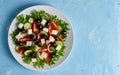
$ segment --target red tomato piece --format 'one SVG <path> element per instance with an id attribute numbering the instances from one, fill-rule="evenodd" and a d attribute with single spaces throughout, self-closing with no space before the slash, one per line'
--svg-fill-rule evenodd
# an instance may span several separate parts
<path id="1" fill-rule="evenodd" d="M 39 52 L 46 52 L 48 49 L 44 47 L 42 48 L 41 49 L 40 47 Z"/>
<path id="2" fill-rule="evenodd" d="M 41 33 L 38 33 L 37 36 L 37 40 L 39 40 L 41 36 Z"/>
<path id="3" fill-rule="evenodd" d="M 27 41 L 30 41 L 31 40 L 30 37 L 26 36 L 28 37 L 21 38 L 19 41 L 23 43 Z"/>
<path id="4" fill-rule="evenodd" d="M 58 30 L 59 30 L 59 26 L 53 21 L 51 21 L 50 24 L 51 25 L 53 29 Z"/>
<path id="5" fill-rule="evenodd" d="M 48 35 L 50 36 L 52 31 L 52 27 L 53 26 L 49 25 L 48 30 Z"/>
<path id="6" fill-rule="evenodd" d="M 23 53 L 25 49 L 24 47 L 20 47 L 17 52 L 20 54 L 24 54 Z"/>
<path id="7" fill-rule="evenodd" d="M 49 62 L 51 58 L 51 54 L 48 52 L 47 51 L 47 56 L 44 60 L 45 62 Z"/>
<path id="8" fill-rule="evenodd" d="M 32 25 L 32 31 L 34 32 L 38 32 L 39 31 L 38 26 L 35 20 Z"/>
<path id="9" fill-rule="evenodd" d="M 47 46 L 50 42 L 49 40 L 46 40 L 46 41 Z"/>
<path id="10" fill-rule="evenodd" d="M 64 38 L 60 35 L 58 35 L 58 38 L 62 41 L 64 41 Z"/>

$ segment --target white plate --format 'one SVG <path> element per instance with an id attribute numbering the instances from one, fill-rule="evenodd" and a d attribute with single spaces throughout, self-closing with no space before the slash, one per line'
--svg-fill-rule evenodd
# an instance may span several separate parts
<path id="1" fill-rule="evenodd" d="M 64 56 L 59 59 L 59 60 L 55 62 L 55 64 L 51 66 L 47 65 L 45 65 L 43 69 L 41 68 L 34 68 L 32 64 L 27 64 L 22 61 L 21 55 L 18 54 L 15 50 L 15 45 L 13 43 L 12 39 L 10 35 L 16 28 L 16 26 L 17 22 L 18 22 L 16 18 L 15 17 L 11 24 L 9 29 L 8 36 L 8 42 L 10 50 L 15 59 L 22 65 L 27 68 L 31 70 L 42 71 L 43 70 L 47 70 L 55 67 L 59 65 L 67 58 L 71 51 L 73 43 L 73 33 L 71 25 L 67 18 L 59 11 L 56 9 L 52 7 L 43 5 L 36 5 L 38 6 L 33 6 L 26 9 L 25 9 L 18 14 L 17 16 L 21 14 L 25 14 L 24 15 L 32 13 L 30 12 L 34 10 L 39 10 L 37 11 L 43 10 L 50 14 L 55 15 L 57 15 L 58 18 L 68 23 L 69 25 L 70 30 L 66 41 L 65 43 L 66 47 Z"/>

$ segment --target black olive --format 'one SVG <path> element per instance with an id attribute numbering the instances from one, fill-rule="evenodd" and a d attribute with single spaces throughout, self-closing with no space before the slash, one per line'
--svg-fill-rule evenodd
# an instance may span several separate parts
<path id="1" fill-rule="evenodd" d="M 30 36 L 30 38 L 34 40 L 35 38 L 36 40 L 36 36 L 33 34 L 28 35 Z"/>
<path id="2" fill-rule="evenodd" d="M 40 25 L 41 23 L 40 19 L 39 21 L 38 19 L 37 24 Z"/>
<path id="3" fill-rule="evenodd" d="M 39 27 L 41 29 L 43 29 L 43 25 L 40 24 Z"/>
<path id="4" fill-rule="evenodd" d="M 48 39 L 47 35 L 43 34 L 42 33 L 41 38 Z"/>
<path id="5" fill-rule="evenodd" d="M 51 57 L 54 57 L 55 55 L 54 51 L 51 55 Z"/>
<path id="6" fill-rule="evenodd" d="M 22 29 L 18 28 L 18 30 L 19 31 L 24 33 L 25 32 L 26 32 L 23 27 Z"/>
<path id="7" fill-rule="evenodd" d="M 41 46 L 41 42 L 40 42 L 36 44 L 39 46 Z"/>
<path id="8" fill-rule="evenodd" d="M 47 28 L 50 24 L 50 20 L 47 20 L 46 24 L 45 24 Z"/>
<path id="9" fill-rule="evenodd" d="M 41 46 L 41 44 L 40 40 L 35 40 L 34 43 L 35 44 L 39 46 Z"/>
<path id="10" fill-rule="evenodd" d="M 18 41 L 17 44 L 20 46 L 24 45 L 22 43 Z"/>
<path id="11" fill-rule="evenodd" d="M 22 31 L 22 29 L 18 28 L 19 31 Z"/>
<path id="12" fill-rule="evenodd" d="M 38 19 L 37 23 L 41 23 L 40 19 L 39 21 Z"/>
<path id="13" fill-rule="evenodd" d="M 57 35 L 56 37 L 55 35 L 54 38 L 57 42 L 58 38 Z"/>
<path id="14" fill-rule="evenodd" d="M 62 30 L 61 33 L 63 34 L 67 34 L 67 31 L 66 30 Z"/>
<path id="15" fill-rule="evenodd" d="M 31 37 L 29 38 L 34 38 L 34 35 L 32 34 L 28 35 Z"/>
<path id="16" fill-rule="evenodd" d="M 51 44 L 50 42 L 51 46 L 56 47 L 57 45 L 57 44 L 52 42 Z"/>
<path id="17" fill-rule="evenodd" d="M 18 27 L 18 31 L 22 32 L 23 30 L 19 28 Z"/>
<path id="18" fill-rule="evenodd" d="M 31 57 L 36 58 L 37 56 L 37 54 L 35 53 L 30 53 L 32 54 Z"/>
<path id="19" fill-rule="evenodd" d="M 27 31 L 23 30 L 21 31 L 24 33 Z"/>

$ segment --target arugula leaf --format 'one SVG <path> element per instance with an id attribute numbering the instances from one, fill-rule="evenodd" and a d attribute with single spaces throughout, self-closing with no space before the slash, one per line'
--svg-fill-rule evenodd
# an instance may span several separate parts
<path id="1" fill-rule="evenodd" d="M 36 20 L 42 19 L 41 18 L 38 11 L 34 10 L 33 12 L 32 10 L 31 16 Z"/>
<path id="2" fill-rule="evenodd" d="M 48 16 L 49 15 L 46 15 L 45 11 L 40 11 L 39 14 L 41 19 L 47 19 L 45 20 L 49 19 Z"/>
<path id="3" fill-rule="evenodd" d="M 32 50 L 36 51 L 35 52 L 39 50 L 39 46 L 38 45 L 34 45 L 32 48 Z"/>
<path id="4" fill-rule="evenodd" d="M 33 63 L 33 64 L 35 68 L 38 68 L 36 67 L 41 68 L 39 67 L 44 68 L 44 64 L 45 64 L 43 60 L 36 60 L 38 61 Z"/>
<path id="5" fill-rule="evenodd" d="M 56 63 L 54 61 L 52 58 L 49 62 L 46 63 L 50 66 Z"/>
<path id="6" fill-rule="evenodd" d="M 11 33 L 13 34 L 10 34 L 12 39 L 15 44 L 17 44 L 17 39 L 15 37 L 20 31 L 21 30 L 17 29 L 16 30 Z"/>
<path id="7" fill-rule="evenodd" d="M 25 63 L 30 64 L 31 60 L 31 57 L 24 55 L 22 55 L 22 58 Z"/>
<path id="8" fill-rule="evenodd" d="M 33 17 L 30 15 L 26 15 L 26 19 L 27 21 L 31 18 Z"/>
<path id="9" fill-rule="evenodd" d="M 66 47 L 64 46 L 62 46 L 61 50 L 57 52 L 57 55 L 63 56 L 64 55 L 64 51 Z"/>
<path id="10" fill-rule="evenodd" d="M 60 55 L 55 54 L 53 58 L 51 58 L 55 61 L 57 61 L 60 57 Z"/>
<path id="11" fill-rule="evenodd" d="M 27 21 L 26 16 L 25 18 L 23 14 L 22 14 L 18 16 L 17 17 L 18 21 L 21 23 L 25 24 Z"/>
<path id="12" fill-rule="evenodd" d="M 57 61 L 60 57 L 61 56 L 65 55 L 64 54 L 64 51 L 66 47 L 65 48 L 64 42 L 62 42 L 62 46 L 61 50 L 57 51 L 56 49 L 56 51 L 53 58 L 51 58 L 55 61 Z"/>

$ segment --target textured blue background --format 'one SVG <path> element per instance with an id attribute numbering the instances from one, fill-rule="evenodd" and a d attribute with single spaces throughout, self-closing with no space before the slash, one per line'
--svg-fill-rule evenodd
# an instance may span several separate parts
<path id="1" fill-rule="evenodd" d="M 0 0 L 0 75 L 50 75 L 120 75 L 120 22 L 119 24 L 120 18 L 120 1 L 118 0 L 68 0 Z M 75 41 L 74 39 L 74 44 L 71 55 L 69 57 L 66 62 L 59 66 L 54 69 L 48 71 L 42 72 L 37 72 L 29 70 L 18 64 L 11 54 L 9 49 L 7 40 L 8 28 L 11 22 L 16 15 L 22 10 L 27 7 L 35 5 L 40 5 L 38 4 L 43 4 L 47 5 L 52 6 L 63 12 L 69 19 L 71 21 L 74 33 Z"/>

